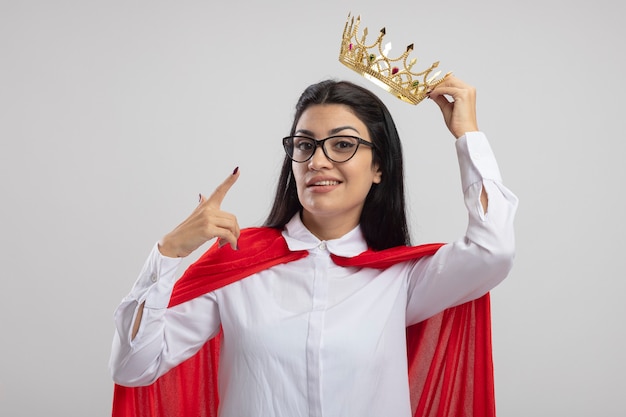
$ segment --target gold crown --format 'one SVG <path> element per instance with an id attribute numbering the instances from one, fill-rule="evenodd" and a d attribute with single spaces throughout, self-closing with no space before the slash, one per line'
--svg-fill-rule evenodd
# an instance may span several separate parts
<path id="1" fill-rule="evenodd" d="M 395 59 L 389 58 L 388 54 L 391 49 L 391 43 L 387 43 L 383 49 L 382 40 L 386 33 L 385 28 L 381 29 L 378 38 L 374 44 L 366 45 L 366 39 L 368 32 L 366 27 L 360 39 L 358 37 L 358 30 L 360 22 L 360 16 L 355 19 L 349 15 L 344 28 L 339 58 L 340 62 L 383 88 L 403 101 L 416 105 L 426 98 L 431 89 L 443 81 L 450 73 L 445 74 L 442 78 L 437 78 L 441 71 L 431 74 L 438 66 L 439 62 L 432 63 L 431 67 L 421 72 L 413 72 L 412 68 L 418 60 L 414 58 L 407 64 L 408 57 L 414 47 L 413 43 L 409 45 L 404 53 Z"/>

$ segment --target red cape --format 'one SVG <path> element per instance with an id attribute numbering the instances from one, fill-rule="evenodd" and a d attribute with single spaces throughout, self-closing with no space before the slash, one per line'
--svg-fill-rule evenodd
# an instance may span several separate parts
<path id="1" fill-rule="evenodd" d="M 414 417 L 495 417 L 489 293 L 480 298 L 446 310 L 428 319 L 407 328 L 407 342 L 411 403 Z M 217 371 L 220 341 L 218 336 L 209 341 L 192 357 L 162 376 L 153 385 L 131 388 L 115 384 L 112 417 L 216 417 L 219 399 L 217 389 Z M 276 265 L 293 261 L 308 255 L 307 251 L 290 252 L 280 230 L 269 228 L 252 228 L 242 231 L 239 241 L 240 250 L 234 252 L 228 245 L 220 248 L 215 244 L 192 265 L 188 268 L 175 285 L 170 302 L 170 307 L 187 301 Z M 353 266 L 383 269 L 393 264 L 434 254 L 442 244 L 430 244 L 412 247 L 398 247 L 380 251 L 369 250 L 353 258 L 345 258 L 331 255 L 335 263 L 341 266 Z"/>

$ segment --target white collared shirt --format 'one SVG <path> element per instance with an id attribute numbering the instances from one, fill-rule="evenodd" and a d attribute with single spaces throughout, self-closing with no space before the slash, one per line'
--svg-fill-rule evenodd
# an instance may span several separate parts
<path id="1" fill-rule="evenodd" d="M 180 260 L 163 257 L 155 245 L 134 287 L 115 312 L 116 329 L 110 365 L 114 380 L 121 385 L 146 385 L 194 354 L 222 326 L 224 334 L 219 373 L 220 416 L 344 417 L 349 416 L 410 416 L 406 353 L 405 328 L 447 308 L 482 296 L 505 278 L 511 267 L 514 254 L 513 220 L 518 198 L 502 185 L 497 164 L 483 133 L 473 131 L 456 141 L 469 224 L 465 236 L 441 248 L 434 256 L 395 265 L 385 270 L 338 267 L 328 255 L 354 256 L 366 250 L 367 246 L 359 226 L 337 240 L 321 241 L 308 231 L 297 214 L 287 225 L 283 233 L 290 250 L 309 250 L 308 257 L 286 264 L 278 265 L 200 297 L 168 309 L 169 298 L 178 274 Z M 145 305 L 140 329 L 133 341 L 130 336 L 138 305 L 144 301 Z M 489 196 L 488 214 L 483 213 L 480 196 L 483 185 Z"/>

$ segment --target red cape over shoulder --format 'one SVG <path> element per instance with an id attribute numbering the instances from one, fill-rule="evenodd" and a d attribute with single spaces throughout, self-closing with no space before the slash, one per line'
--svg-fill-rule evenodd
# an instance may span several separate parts
<path id="1" fill-rule="evenodd" d="M 407 329 L 407 342 L 410 386 L 412 410 L 415 417 L 495 417 L 489 293 L 478 299 L 446 310 Z M 115 384 L 112 417 L 216 417 L 219 400 L 217 389 L 217 369 L 220 345 L 219 336 L 210 340 L 192 357 L 162 376 L 153 385 L 131 388 Z M 215 244 L 187 269 L 175 285 L 170 302 L 170 307 L 184 302 L 279 264 L 290 262 L 307 256 L 307 251 L 290 252 L 280 230 L 269 228 L 250 228 L 242 231 L 239 241 L 240 250 L 234 251 L 227 245 L 221 248 Z M 398 247 L 380 251 L 368 250 L 355 257 L 345 258 L 331 255 L 335 263 L 341 266 L 353 266 L 383 269 L 397 263 L 434 254 L 443 244 L 430 244 L 411 247 Z"/>

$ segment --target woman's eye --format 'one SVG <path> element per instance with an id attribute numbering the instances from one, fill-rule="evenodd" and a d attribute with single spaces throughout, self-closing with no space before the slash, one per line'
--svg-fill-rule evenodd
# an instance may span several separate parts
<path id="1" fill-rule="evenodd" d="M 338 151 L 344 151 L 351 150 L 355 145 L 354 141 L 349 140 L 345 139 L 341 139 L 343 140 L 339 140 L 334 143 L 333 148 Z"/>
<path id="2" fill-rule="evenodd" d="M 309 151 L 313 148 L 313 144 L 311 142 L 307 141 L 300 141 L 295 144 L 295 148 L 301 151 Z"/>

